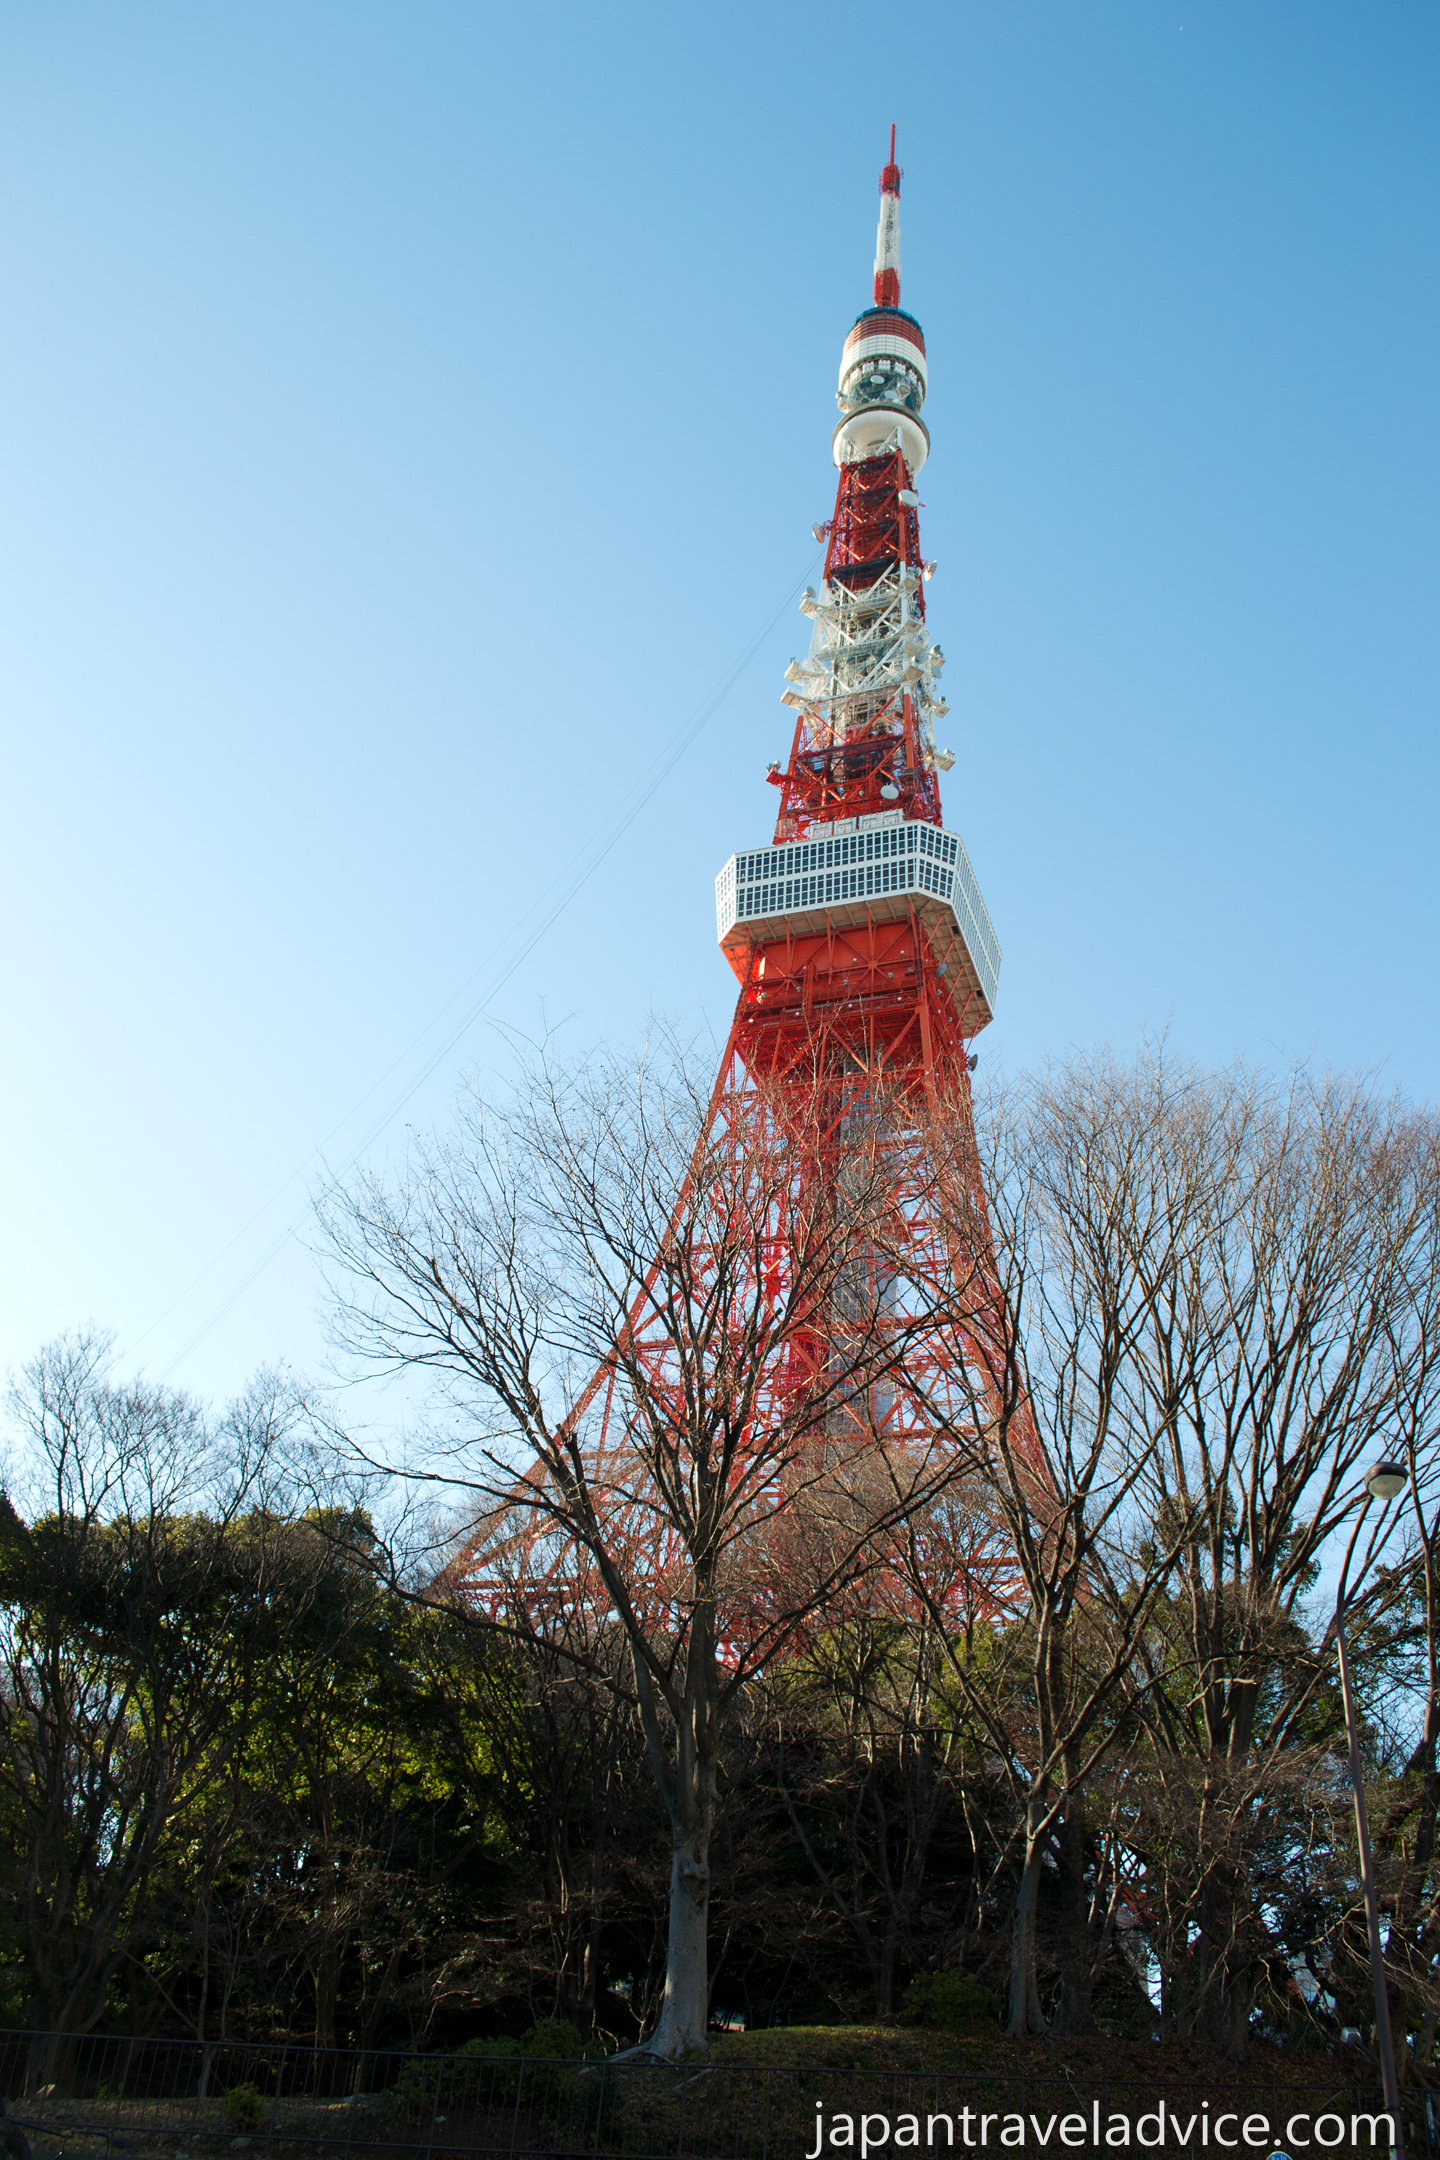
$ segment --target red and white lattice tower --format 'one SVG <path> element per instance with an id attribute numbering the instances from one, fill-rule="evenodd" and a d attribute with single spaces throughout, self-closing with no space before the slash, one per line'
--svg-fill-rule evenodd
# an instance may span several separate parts
<path id="1" fill-rule="evenodd" d="M 788 761 L 768 771 L 780 799 L 772 843 L 732 854 L 716 879 L 719 942 L 741 986 L 701 1148 L 772 1160 L 794 1140 L 796 1192 L 813 1180 L 844 1196 L 846 1146 L 880 1101 L 894 1170 L 894 1238 L 869 1261 L 886 1279 L 858 1287 L 852 1304 L 871 1315 L 888 1304 L 908 1361 L 822 1429 L 827 1446 L 847 1421 L 857 1443 L 934 1466 L 937 1426 L 954 1433 L 999 1417 L 1005 1398 L 1029 1458 L 1033 1428 L 1004 1357 L 1005 1327 L 970 1124 L 969 1045 L 994 1014 L 1001 951 L 960 836 L 943 825 L 939 779 L 955 763 L 934 732 L 948 709 L 938 684 L 945 658 L 928 634 L 916 483 L 928 453 L 924 332 L 900 303 L 900 181 L 891 129 L 891 160 L 883 167 L 873 300 L 843 342 L 832 452 L 839 476 L 820 589 L 801 599 L 812 629 L 808 656 L 790 663 L 783 700 L 797 715 Z M 625 1533 L 659 1586 L 670 1578 L 671 1532 L 624 1466 L 629 1446 L 624 1383 L 603 1366 L 574 1408 L 597 1487 L 624 1494 Z M 787 1339 L 755 1407 L 755 1429 L 782 1424 L 798 1397 L 823 1391 L 845 1321 L 833 1308 Z M 962 1505 L 953 1511 L 951 1596 L 1002 1600 L 1009 1569 L 996 1533 Z M 644 1294 L 631 1314 L 630 1352 L 641 1351 L 650 1398 L 681 1390 L 664 1316 Z M 969 1210 L 936 1206 L 929 1140 L 942 1126 L 971 1186 Z M 509 1551 L 499 1520 L 458 1557 L 453 1575 L 479 1596 L 491 1554 Z M 915 1327 L 914 1312 L 939 1285 L 953 1298 L 959 1284 L 966 1313 L 942 1327 Z M 757 1297 L 783 1297 L 790 1258 L 779 1216 Z M 569 1563 L 551 1547 L 543 1563 L 520 1530 L 530 1580 Z M 940 1505 L 931 1550 L 947 1546 Z M 960 1216 L 969 1249 L 955 1251 Z"/>
<path id="2" fill-rule="evenodd" d="M 883 173 L 872 304 L 856 319 L 842 346 L 832 452 L 839 476 L 821 583 L 800 602 L 812 626 L 809 653 L 787 667 L 784 702 L 797 713 L 788 761 L 767 774 L 781 796 L 771 845 L 737 851 L 716 878 L 719 941 L 741 986 L 717 1090 L 717 1116 L 743 1127 L 749 1100 L 770 1120 L 789 1072 L 808 1103 L 817 1056 L 829 1061 L 836 1078 L 832 1132 L 842 1135 L 848 1107 L 865 1088 L 882 1088 L 894 1137 L 898 1214 L 908 1246 L 894 1298 L 959 1288 L 972 1323 L 910 1334 L 905 1375 L 873 1391 L 866 1422 L 875 1440 L 933 1462 L 934 1412 L 940 1408 L 958 1431 L 977 1417 L 999 1417 L 1006 1388 L 1021 1456 L 1036 1460 L 1029 1407 L 1004 1369 L 1006 1332 L 977 1163 L 966 1252 L 957 1254 L 954 1191 L 940 1208 L 924 1151 L 940 1120 L 951 1139 L 950 1165 L 973 1155 L 968 1046 L 993 1016 L 1002 954 L 961 837 L 943 825 L 939 778 L 955 761 L 935 736 L 948 708 L 938 683 L 945 657 L 928 635 L 925 589 L 935 566 L 922 558 L 916 485 L 931 444 L 923 415 L 929 373 L 921 324 L 900 306 L 900 181 L 893 131 Z M 1009 1571 L 1000 1544 L 966 1512 L 971 1547 L 953 1552 L 957 1583 L 999 1585 Z"/>

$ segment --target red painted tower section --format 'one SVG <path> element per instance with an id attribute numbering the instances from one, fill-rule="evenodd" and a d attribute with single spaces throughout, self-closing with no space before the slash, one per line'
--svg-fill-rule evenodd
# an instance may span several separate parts
<path id="1" fill-rule="evenodd" d="M 994 1014 L 1001 951 L 959 835 L 943 825 L 939 776 L 955 762 L 935 734 L 948 709 L 938 683 L 945 657 L 929 636 L 917 482 L 931 445 L 922 413 L 929 381 L 924 332 L 900 304 L 900 182 L 893 136 L 883 172 L 873 298 L 843 341 L 832 454 L 839 473 L 820 586 L 800 602 L 812 632 L 807 656 L 789 663 L 783 701 L 796 714 L 788 761 L 767 774 L 780 793 L 772 840 L 733 854 L 715 881 L 719 939 L 740 988 L 697 1160 L 793 1158 L 793 1211 L 801 1216 L 817 1190 L 843 1207 L 847 1148 L 874 1144 L 878 1102 L 893 1174 L 893 1232 L 884 1259 L 858 1253 L 857 1307 L 890 1313 L 906 1363 L 826 1428 L 826 1443 L 880 1449 L 889 1460 L 929 1462 L 957 1431 L 1005 1412 L 1033 1461 L 1029 1411 L 1003 1367 L 1006 1332 L 970 1115 L 970 1044 Z M 569 1413 L 597 1475 L 614 1459 L 613 1491 L 626 1493 L 655 1584 L 669 1582 L 671 1534 L 620 1466 L 628 1444 L 615 1372 L 601 1369 Z M 787 1406 L 833 1366 L 845 1316 L 821 1311 L 767 1371 L 754 1425 L 783 1424 Z M 651 1399 L 680 1389 L 672 1342 L 648 1286 L 630 1316 L 628 1351 L 643 1356 Z M 955 1582 L 988 1580 L 998 1601 L 1010 1568 L 1003 1549 L 971 1512 L 953 1556 Z M 778 1301 L 796 1276 L 781 1207 L 749 1295 Z M 457 1562 L 456 1575 L 483 1596 L 486 1565 L 479 1540 Z M 950 1316 L 943 1325 L 915 1326 L 915 1316 L 943 1290 Z M 676 1199 L 677 1225 L 708 1205 L 695 1188 Z M 951 1188 L 945 1201 L 933 1154 L 942 1134 Z M 954 1207 L 957 1163 L 967 1205 Z M 487 1551 L 505 1544 L 497 1523 Z M 937 1518 L 931 1550 L 945 1543 Z"/>
<path id="2" fill-rule="evenodd" d="M 827 541 L 822 589 L 801 602 L 813 626 L 810 654 L 788 668 L 785 701 L 797 710 L 789 761 L 768 775 L 781 792 L 772 846 L 733 857 L 716 883 L 721 942 L 742 986 L 727 1055 L 758 1074 L 780 1071 L 808 1030 L 824 1024 L 862 1064 L 947 1101 L 968 1097 L 967 1043 L 992 1017 L 1000 959 L 998 944 L 959 837 L 943 830 L 939 775 L 954 759 L 936 745 L 935 724 L 949 710 L 937 684 L 945 658 L 928 634 L 925 587 L 934 566 L 922 558 L 916 485 L 930 442 L 921 413 L 929 381 L 921 325 L 900 308 L 899 190 L 892 129 L 891 158 L 883 170 L 873 305 L 856 320 L 843 345 L 833 452 L 839 471 L 834 515 L 820 531 Z"/>
<path id="3" fill-rule="evenodd" d="M 843 341 L 832 452 L 839 474 L 821 585 L 800 603 L 812 629 L 809 654 L 787 667 L 784 701 L 796 714 L 788 761 L 767 774 L 780 797 L 771 844 L 736 852 L 716 879 L 719 939 L 741 987 L 713 1101 L 711 1132 L 763 1155 L 794 1134 L 797 1192 L 818 1181 L 842 1192 L 847 1134 L 882 1100 L 894 1175 L 894 1244 L 861 1305 L 889 1308 L 906 1344 L 904 1370 L 872 1393 L 861 1418 L 865 1443 L 934 1467 L 937 1434 L 1006 1412 L 1024 1455 L 1037 1462 L 1029 1410 L 1002 1369 L 1006 1331 L 971 1120 L 970 1043 L 993 1016 L 1000 961 L 999 945 L 960 837 L 943 826 L 939 775 L 955 763 L 934 732 L 949 710 L 938 683 L 945 657 L 929 636 L 917 482 L 931 445 L 923 416 L 929 369 L 922 326 L 900 306 L 900 181 L 893 136 L 883 175 L 873 300 Z M 955 1553 L 956 1575 L 1004 1577 L 1008 1562 L 993 1537 L 981 1531 L 969 1551 Z M 777 1400 L 805 1381 L 805 1357 L 795 1349 L 772 1380 Z M 813 1371 L 825 1368 L 829 1318 L 818 1318 L 807 1355 Z M 953 1310 L 947 1325 L 912 1326 L 934 1295 Z M 784 1284 L 787 1261 L 783 1233 L 776 1238 L 772 1280 Z M 968 1186 L 966 1207 L 955 1209 L 956 1164 Z"/>

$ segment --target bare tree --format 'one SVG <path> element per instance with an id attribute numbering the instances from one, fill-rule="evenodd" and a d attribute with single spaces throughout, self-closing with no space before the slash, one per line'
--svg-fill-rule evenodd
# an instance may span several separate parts
<path id="1" fill-rule="evenodd" d="M 1358 1084 L 1298 1075 L 1287 1088 L 1247 1075 L 1243 1139 L 1227 1181 L 1230 1204 L 1216 1216 L 1173 1310 L 1172 1327 L 1186 1342 L 1184 1385 L 1173 1385 L 1169 1336 L 1156 1336 L 1153 1382 L 1175 1405 L 1149 1473 L 1148 1502 L 1157 1525 L 1183 1525 L 1168 1623 L 1146 1647 L 1149 1685 L 1139 1706 L 1176 1811 L 1193 1816 L 1185 1864 L 1198 1878 L 1186 1958 L 1176 2017 L 1240 2057 L 1271 1945 L 1245 1857 L 1265 1832 L 1269 1796 L 1330 1658 L 1333 1626 L 1310 1648 L 1305 1606 L 1332 1539 L 1351 1518 L 1362 1463 L 1404 1439 L 1427 1462 L 1436 1436 L 1437 1155 L 1434 1123 Z"/>
<path id="2" fill-rule="evenodd" d="M 606 1057 L 568 1065 L 542 1054 L 511 1097 L 465 1100 L 450 1138 L 418 1142 L 396 1188 L 372 1176 L 324 1195 L 321 1215 L 342 1271 L 335 1326 L 342 1349 L 387 1367 L 428 1370 L 440 1383 L 450 1422 L 410 1468 L 467 1493 L 470 1527 L 448 1577 L 476 1600 L 509 1596 L 518 1551 L 539 1597 L 588 1572 L 625 1636 L 649 1762 L 672 1829 L 667 1984 L 652 2050 L 666 2055 L 704 2044 L 707 2021 L 707 1933 L 720 1726 L 737 1696 L 835 1590 L 873 1564 L 877 1535 L 950 1473 L 949 1449 L 906 1438 L 900 1463 L 881 1429 L 917 1322 L 899 1311 L 882 1257 L 893 1241 L 895 1142 L 905 1111 L 821 1033 L 806 1038 L 782 1089 L 754 1079 L 715 1090 L 671 1040 L 632 1064 Z"/>
<path id="3" fill-rule="evenodd" d="M 984 1171 L 965 1106 L 938 1104 L 930 1144 L 956 1264 L 934 1288 L 935 1306 L 964 1344 L 972 1401 L 957 1423 L 942 1399 L 928 1404 L 936 1428 L 946 1430 L 1000 1533 L 989 1598 L 1000 1625 L 979 1666 L 953 1623 L 948 1632 L 954 1676 L 1013 1780 L 1021 1858 L 1010 1962 L 1008 2032 L 1047 2030 L 1037 1985 L 1036 1926 L 1043 1865 L 1053 1858 L 1059 1877 L 1059 1991 L 1050 2030 L 1092 2030 L 1090 1993 L 1096 1959 L 1085 1880 L 1090 1847 L 1085 1788 L 1115 1742 L 1135 1656 L 1184 1536 L 1179 1518 L 1158 1537 L 1141 1495 L 1192 1351 L 1179 1330 L 1169 1330 L 1176 1370 L 1157 1388 L 1153 1343 L 1223 1196 L 1243 1112 L 1226 1089 L 1204 1091 L 1162 1054 L 1125 1069 L 1108 1057 L 1078 1058 L 992 1099 L 982 1124 Z M 953 1609 L 955 1552 L 914 1515 L 907 1524 L 909 1580 L 937 1622 Z M 975 1273 L 973 1254 L 993 1251 L 990 1278 Z"/>

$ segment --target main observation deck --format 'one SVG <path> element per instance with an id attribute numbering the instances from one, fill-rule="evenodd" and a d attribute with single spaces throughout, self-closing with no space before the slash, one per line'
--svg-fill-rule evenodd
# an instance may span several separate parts
<path id="1" fill-rule="evenodd" d="M 808 936 L 871 921 L 896 920 L 913 912 L 921 923 L 958 1007 L 972 1015 L 965 1032 L 974 1034 L 994 1016 L 1002 953 L 960 836 L 894 811 L 812 827 L 805 840 L 738 853 L 726 862 L 716 879 L 718 939 L 737 975 L 744 976 L 749 948 L 787 936 Z"/>

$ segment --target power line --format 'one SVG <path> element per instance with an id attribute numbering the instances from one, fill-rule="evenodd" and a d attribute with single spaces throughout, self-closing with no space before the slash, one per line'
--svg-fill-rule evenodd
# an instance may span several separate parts
<path id="1" fill-rule="evenodd" d="M 606 858 L 739 681 L 775 627 L 819 567 L 818 555 L 787 593 L 746 648 L 649 771 L 609 813 L 568 882 L 562 873 L 550 882 L 426 1025 L 292 1173 L 128 1348 L 132 1353 L 179 1307 L 289 1189 L 320 1160 L 331 1141 L 342 1132 L 476 982 L 489 971 L 502 951 L 559 887 L 561 893 L 501 973 L 467 1011 L 423 1065 L 350 1150 L 339 1168 L 342 1175 L 366 1152 L 509 981 Z M 289 1243 L 309 1214 L 308 1201 L 194 1332 L 161 1373 L 162 1381 L 170 1376 Z"/>

